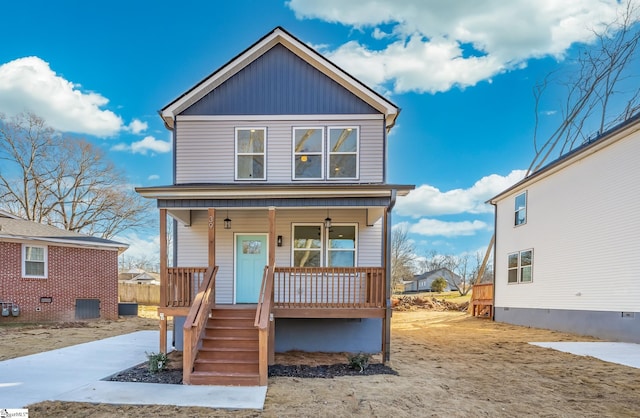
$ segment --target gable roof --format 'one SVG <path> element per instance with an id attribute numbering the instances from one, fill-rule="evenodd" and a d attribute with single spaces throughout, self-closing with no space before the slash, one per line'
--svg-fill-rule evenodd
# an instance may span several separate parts
<path id="1" fill-rule="evenodd" d="M 116 249 L 120 252 L 124 251 L 128 248 L 127 244 L 122 243 L 106 239 L 85 235 L 51 226 L 23 219 L 4 211 L 0 211 L 0 241 L 9 240 L 23 240 L 42 241 L 43 243 L 64 244 L 87 247 L 95 247 L 107 249 Z"/>
<path id="2" fill-rule="evenodd" d="M 555 173 L 572 164 L 576 161 L 580 160 L 618 141 L 623 139 L 640 130 L 640 112 L 634 116 L 624 121 L 592 139 L 588 140 L 578 147 L 559 157 L 537 171 L 531 174 L 520 181 L 491 198 L 486 203 L 495 204 L 499 201 L 515 192 L 525 188 L 528 185 Z"/>
<path id="3" fill-rule="evenodd" d="M 399 110 L 397 106 L 328 60 L 316 51 L 296 38 L 281 27 L 278 26 L 254 44 L 163 108 L 160 113 L 168 129 L 172 129 L 175 117 L 195 103 L 277 45 L 283 46 L 315 68 L 362 100 L 377 111 L 384 115 L 387 129 L 391 128 L 395 123 Z"/>

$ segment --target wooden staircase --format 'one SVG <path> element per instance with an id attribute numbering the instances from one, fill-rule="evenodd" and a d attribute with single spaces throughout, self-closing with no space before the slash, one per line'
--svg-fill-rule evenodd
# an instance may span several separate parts
<path id="1" fill-rule="evenodd" d="M 256 312 L 256 307 L 245 308 L 234 305 L 230 307 L 219 307 L 212 309 L 211 314 L 207 321 L 203 336 L 201 340 L 201 346 L 196 357 L 191 378 L 191 384 L 200 385 L 259 386 L 259 333 L 254 324 Z"/>

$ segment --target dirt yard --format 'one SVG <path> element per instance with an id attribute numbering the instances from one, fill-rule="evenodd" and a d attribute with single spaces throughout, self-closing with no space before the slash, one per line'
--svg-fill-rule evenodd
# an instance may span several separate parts
<path id="1" fill-rule="evenodd" d="M 436 312 L 425 310 L 394 312 L 392 326 L 392 360 L 390 364 L 399 374 L 315 379 L 282 377 L 270 378 L 264 411 L 235 411 L 159 406 L 98 405 L 81 403 L 44 402 L 28 406 L 30 417 L 138 417 L 143 416 L 166 417 L 392 417 L 502 417 L 527 416 L 562 417 L 640 417 L 640 370 L 585 357 L 580 357 L 526 344 L 535 341 L 585 341 L 590 339 L 567 334 L 499 324 L 458 312 Z M 21 355 L 141 329 L 155 329 L 158 323 L 148 318 L 130 318 L 117 321 L 90 323 L 86 326 L 54 329 L 43 327 L 29 328 L 0 328 L 4 344 L 0 346 L 0 360 Z M 286 356 L 279 356 L 278 361 L 286 361 Z M 291 361 L 305 361 L 298 356 Z"/>

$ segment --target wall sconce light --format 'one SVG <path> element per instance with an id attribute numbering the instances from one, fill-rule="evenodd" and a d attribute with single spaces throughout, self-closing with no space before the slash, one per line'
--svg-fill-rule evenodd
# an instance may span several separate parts
<path id="1" fill-rule="evenodd" d="M 277 245 L 278 247 L 282 247 L 283 242 L 283 238 L 282 235 L 278 235 L 277 238 Z"/>
<path id="2" fill-rule="evenodd" d="M 329 216 L 329 210 L 327 210 L 327 218 L 325 218 L 324 222 L 325 228 L 331 228 L 332 224 L 332 220 Z"/>
<path id="3" fill-rule="evenodd" d="M 227 216 L 224 220 L 224 229 L 231 229 L 231 219 L 229 219 L 228 214 L 228 209 L 227 212 Z"/>

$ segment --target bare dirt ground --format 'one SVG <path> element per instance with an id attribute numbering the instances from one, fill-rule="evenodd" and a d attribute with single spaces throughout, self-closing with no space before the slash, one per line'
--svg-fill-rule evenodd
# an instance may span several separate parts
<path id="1" fill-rule="evenodd" d="M 399 375 L 348 376 L 331 379 L 311 379 L 284 377 L 270 378 L 264 411 L 236 411 L 186 407 L 112 405 L 79 403 L 44 402 L 28 406 L 30 417 L 289 417 L 483 417 L 543 416 L 549 417 L 640 417 L 640 370 L 628 367 L 533 346 L 527 343 L 538 341 L 587 341 L 591 339 L 568 334 L 500 324 L 485 319 L 473 318 L 462 312 L 440 312 L 423 309 L 394 313 L 392 324 L 392 367 Z M 62 346 L 140 329 L 157 328 L 156 321 L 143 318 L 129 318 L 107 323 L 98 322 L 77 328 L 0 328 L 4 344 L 0 346 L 0 358 L 4 359 Z M 335 360 L 335 356 L 320 356 L 297 353 L 291 356 L 281 355 L 276 360 L 281 363 L 314 364 Z"/>

